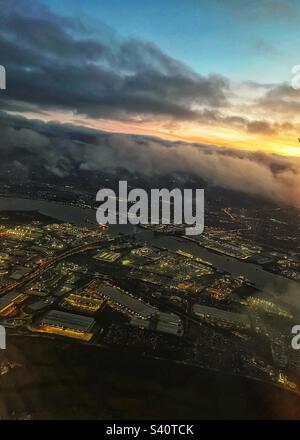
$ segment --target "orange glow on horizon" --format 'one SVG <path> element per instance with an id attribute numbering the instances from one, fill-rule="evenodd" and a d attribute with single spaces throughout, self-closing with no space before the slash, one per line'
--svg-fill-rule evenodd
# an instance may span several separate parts
<path id="1" fill-rule="evenodd" d="M 111 133 L 141 135 L 155 137 L 174 142 L 181 142 L 205 144 L 217 147 L 233 148 L 241 150 L 252 151 L 262 151 L 266 153 L 272 153 L 284 156 L 300 157 L 300 145 L 296 135 L 269 135 L 249 133 L 235 128 L 191 122 L 174 122 L 174 127 L 169 123 L 164 120 L 136 122 L 132 121 L 119 121 L 104 119 L 93 119 L 78 115 L 71 112 L 55 112 L 47 114 L 27 113 L 24 116 L 30 119 L 37 119 L 47 122 L 57 122 L 63 124 L 70 124 L 84 127 Z"/>

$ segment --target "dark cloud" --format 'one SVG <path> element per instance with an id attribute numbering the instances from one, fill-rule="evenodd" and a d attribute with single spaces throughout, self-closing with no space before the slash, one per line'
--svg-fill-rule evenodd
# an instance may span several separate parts
<path id="1" fill-rule="evenodd" d="M 11 0 L 8 4 L 5 0 L 0 0 L 2 14 L 0 18 L 0 62 L 7 68 L 7 89 L 0 97 L 0 103 L 3 109 L 10 111 L 42 113 L 51 110 L 70 111 L 87 117 L 129 121 L 167 120 L 170 127 L 177 122 L 191 120 L 197 123 L 236 128 L 245 132 L 263 134 L 267 136 L 276 133 L 285 127 L 265 120 L 252 120 L 247 116 L 234 115 L 234 107 L 229 101 L 229 95 L 233 93 L 226 79 L 218 75 L 202 76 L 195 72 L 187 66 L 167 55 L 150 42 L 130 39 L 124 40 L 105 25 L 99 26 L 96 32 L 77 19 L 55 15 L 44 6 L 30 0 Z M 266 95 L 257 104 L 258 108 L 285 113 L 299 111 L 299 102 L 286 85 L 278 86 L 248 82 L 247 86 L 257 90 L 262 88 L 266 89 Z"/>
<path id="2" fill-rule="evenodd" d="M 289 115 L 293 116 L 300 112 L 300 90 L 295 89 L 287 83 L 283 83 L 275 86 L 266 93 L 258 102 L 258 107 L 267 111 L 273 112 L 285 115 Z"/>
<path id="3" fill-rule="evenodd" d="M 6 66 L 8 79 L 7 91 L 2 106 L 6 104 L 8 99 L 18 103 L 34 105 L 38 108 L 65 109 L 93 117 L 128 119 L 138 114 L 153 115 L 163 115 L 176 119 L 196 119 L 199 106 L 219 107 L 226 104 L 225 92 L 228 86 L 226 79 L 216 75 L 205 77 L 196 73 L 180 62 L 168 56 L 152 43 L 137 40 L 107 39 L 97 39 L 80 30 L 80 24 L 69 19 L 55 16 L 45 8 L 28 8 L 24 10 L 18 7 L 16 1 L 0 3 L 2 14 L 0 21 L 0 63 Z"/>

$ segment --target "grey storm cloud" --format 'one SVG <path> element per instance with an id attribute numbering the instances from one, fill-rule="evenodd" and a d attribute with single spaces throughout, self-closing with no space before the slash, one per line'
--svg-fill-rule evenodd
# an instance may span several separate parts
<path id="1" fill-rule="evenodd" d="M 6 101 L 2 100 L 2 107 L 13 102 L 34 105 L 38 108 L 65 109 L 93 117 L 102 117 L 127 118 L 137 114 L 154 115 L 164 115 L 177 119 L 196 119 L 199 106 L 219 107 L 226 105 L 225 93 L 228 87 L 227 79 L 217 75 L 201 76 L 187 66 L 165 54 L 156 46 L 149 42 L 131 39 L 109 38 L 90 36 L 84 26 L 77 21 L 56 16 L 44 8 L 28 7 L 23 0 L 7 2 L 0 0 L 1 13 L 0 24 L 0 63 L 6 66 L 8 79 Z M 22 2 L 25 9 L 19 7 Z"/>
<path id="2" fill-rule="evenodd" d="M 300 109 L 300 90 L 295 90 L 290 84 L 284 83 L 275 86 L 264 95 L 258 102 L 258 107 L 267 111 L 285 115 L 286 116 L 293 116 L 299 113 Z"/>
<path id="3" fill-rule="evenodd" d="M 118 34 L 104 24 L 99 24 L 95 31 L 90 24 L 78 19 L 56 15 L 37 1 L 27 0 L 0 0 L 1 15 L 0 20 L 0 63 L 6 66 L 7 74 L 7 91 L 0 96 L 0 106 L 7 111 L 28 112 L 40 113 L 57 110 L 73 112 L 86 117 L 138 122 L 158 118 L 165 118 L 169 124 L 191 120 L 200 125 L 207 124 L 235 128 L 246 133 L 259 133 L 267 136 L 283 131 L 287 127 L 267 121 L 252 120 L 246 116 L 235 115 L 229 98 L 232 93 L 230 82 L 225 78 L 215 74 L 204 76 L 197 73 L 188 66 L 164 53 L 160 48 L 147 41 L 120 38 Z M 287 91 L 284 85 L 261 85 L 252 83 L 253 88 L 267 87 L 266 95 L 256 104 L 263 109 L 287 113 L 299 109 L 299 101 L 281 97 Z"/>
<path id="4" fill-rule="evenodd" d="M 283 204 L 300 206 L 299 188 L 300 184 L 300 159 L 285 157 L 259 152 L 251 152 L 220 148 L 213 146 L 180 142 L 172 142 L 151 137 L 122 134 L 106 133 L 86 128 L 65 124 L 30 121 L 24 118 L 14 118 L 1 113 L 0 118 L 1 139 L 0 144 L 0 169 L 8 167 L 17 173 L 27 171 L 28 173 L 35 168 L 49 172 L 59 177 L 70 175 L 82 171 L 102 171 L 115 172 L 120 170 L 152 176 L 181 173 L 195 176 L 205 180 L 209 184 L 265 198 Z"/>

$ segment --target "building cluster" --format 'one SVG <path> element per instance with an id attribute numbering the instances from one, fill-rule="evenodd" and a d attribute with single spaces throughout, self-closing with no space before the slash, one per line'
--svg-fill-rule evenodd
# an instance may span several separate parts
<path id="1" fill-rule="evenodd" d="M 107 231 L 97 228 L 80 228 L 67 223 L 54 223 L 37 220 L 24 224 L 8 225 L 9 219 L 0 226 L 0 234 L 3 245 L 0 255 L 0 322 L 19 331 L 24 330 L 44 335 L 73 338 L 89 344 L 115 346 L 175 359 L 205 368 L 220 369 L 264 380 L 267 378 L 286 387 L 293 386 L 287 370 L 292 366 L 297 369 L 297 358 L 284 350 L 285 342 L 275 328 L 280 328 L 282 334 L 291 326 L 295 317 L 291 310 L 264 293 L 255 291 L 243 276 L 235 277 L 214 268 L 211 263 L 188 252 L 187 241 L 172 250 L 156 246 L 138 239 L 140 234 L 107 239 Z M 280 270 L 291 277 L 300 269 L 295 256 L 285 258 L 271 253 L 243 238 L 241 232 L 225 231 L 220 227 L 210 227 L 198 243 L 216 252 L 251 261 L 259 258 L 267 265 L 270 258 L 278 258 L 273 270 Z M 175 230 L 163 226 L 157 228 L 159 232 L 174 234 L 180 233 L 180 228 Z M 235 212 L 228 211 L 223 219 L 236 222 Z"/>

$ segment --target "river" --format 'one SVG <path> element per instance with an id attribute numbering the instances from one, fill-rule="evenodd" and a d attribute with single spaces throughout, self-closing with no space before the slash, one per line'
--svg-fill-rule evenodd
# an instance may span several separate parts
<path id="1" fill-rule="evenodd" d="M 145 229 L 134 228 L 138 231 L 138 237 L 148 243 L 154 245 L 173 251 L 181 249 L 197 257 L 199 257 L 209 262 L 220 272 L 229 272 L 234 278 L 242 275 L 250 280 L 257 289 L 273 294 L 280 294 L 283 299 L 290 299 L 291 293 L 299 293 L 300 298 L 300 284 L 279 275 L 274 274 L 263 269 L 261 266 L 216 253 L 187 240 L 178 237 L 162 235 Z M 94 210 L 68 206 L 57 203 L 38 200 L 15 198 L 0 198 L 0 211 L 35 211 L 58 220 L 72 223 L 78 226 L 91 226 L 96 225 L 96 216 Z M 134 232 L 133 226 L 113 226 L 109 227 L 109 234 L 115 236 L 121 232 L 126 233 Z M 297 298 L 296 306 L 300 306 Z"/>

